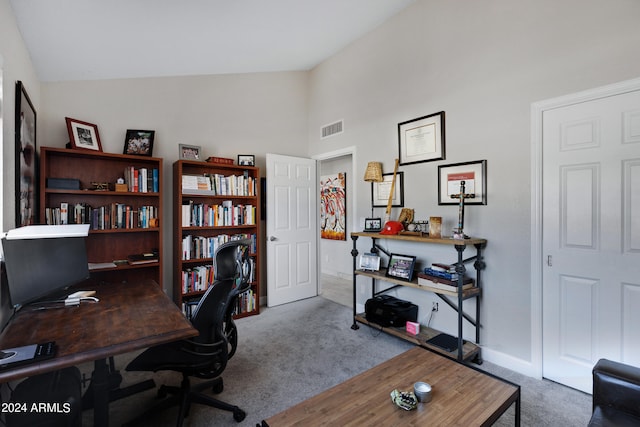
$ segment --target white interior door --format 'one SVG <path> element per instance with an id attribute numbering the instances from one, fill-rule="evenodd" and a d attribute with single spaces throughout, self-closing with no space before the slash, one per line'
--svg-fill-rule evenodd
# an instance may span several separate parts
<path id="1" fill-rule="evenodd" d="M 543 269 L 543 377 L 591 393 L 591 369 L 598 359 L 604 357 L 640 366 L 640 290 L 640 90 L 606 97 L 548 110 L 543 113 L 543 252 L 545 265 Z"/>
<path id="2" fill-rule="evenodd" d="M 266 154 L 267 196 L 266 218 L 267 226 L 267 305 L 270 307 L 310 297 L 317 295 L 317 240 L 318 236 L 317 219 L 316 160 L 271 154 Z"/>

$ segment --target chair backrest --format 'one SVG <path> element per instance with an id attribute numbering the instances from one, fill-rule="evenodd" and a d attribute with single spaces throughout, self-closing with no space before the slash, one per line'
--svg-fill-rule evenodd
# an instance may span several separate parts
<path id="1" fill-rule="evenodd" d="M 235 283 L 235 290 L 239 293 L 243 292 L 248 289 L 248 286 L 252 267 L 249 255 L 251 245 L 251 241 L 246 238 L 241 240 L 234 240 L 223 244 L 218 247 L 214 256 L 214 281 L 232 278 Z"/>
<path id="2" fill-rule="evenodd" d="M 214 256 L 214 283 L 208 289 L 200 300 L 193 313 L 191 319 L 192 324 L 201 333 L 193 341 L 212 343 L 221 340 L 225 335 L 225 322 L 229 320 L 229 314 L 233 309 L 232 305 L 237 295 L 245 290 L 248 283 L 249 250 L 250 240 L 236 240 L 221 245 L 217 250 Z"/>

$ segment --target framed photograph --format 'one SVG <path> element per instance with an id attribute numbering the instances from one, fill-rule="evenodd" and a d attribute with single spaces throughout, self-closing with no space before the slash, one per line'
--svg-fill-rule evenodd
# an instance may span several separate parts
<path id="1" fill-rule="evenodd" d="M 153 146 L 155 131 L 151 130 L 127 130 L 124 145 L 123 154 L 139 155 L 144 156 L 152 156 Z"/>
<path id="2" fill-rule="evenodd" d="M 238 155 L 237 158 L 237 163 L 238 165 L 251 166 L 255 166 L 255 156 L 253 155 Z"/>
<path id="3" fill-rule="evenodd" d="M 36 112 L 24 86 L 21 81 L 16 81 L 15 129 L 15 186 L 16 228 L 37 223 L 39 192 L 36 140 Z"/>
<path id="4" fill-rule="evenodd" d="M 393 178 L 393 173 L 383 174 L 383 182 L 371 182 L 372 200 L 372 207 L 387 207 Z M 392 207 L 404 207 L 404 199 L 403 172 L 397 172 L 396 179 L 392 201 Z"/>
<path id="5" fill-rule="evenodd" d="M 362 270 L 374 271 L 378 271 L 380 267 L 380 257 L 373 253 L 365 253 L 360 257 L 359 264 L 359 269 Z"/>
<path id="6" fill-rule="evenodd" d="M 459 204 L 459 198 L 451 197 L 454 195 L 459 195 L 461 191 L 461 185 L 464 181 L 465 200 L 464 205 L 487 205 L 486 172 L 487 160 L 469 162 L 438 166 L 438 205 L 455 205 Z"/>
<path id="7" fill-rule="evenodd" d="M 67 117 L 66 116 L 66 121 L 71 147 L 75 149 L 87 149 L 97 151 L 102 151 L 97 125 L 90 123 Z"/>
<path id="8" fill-rule="evenodd" d="M 182 160 L 198 160 L 198 161 L 202 160 L 201 146 L 196 146 L 183 144 L 179 144 L 179 158 Z"/>
<path id="9" fill-rule="evenodd" d="M 443 111 L 433 114 L 404 122 L 398 124 L 399 152 L 399 165 L 408 165 L 418 163 L 445 159 L 445 113 Z"/>
<path id="10" fill-rule="evenodd" d="M 381 231 L 382 227 L 382 219 L 380 218 L 365 218 L 365 222 L 364 231 L 367 232 L 377 232 Z"/>
<path id="11" fill-rule="evenodd" d="M 410 281 L 413 279 L 413 275 L 416 257 L 407 255 L 391 254 L 390 256 L 386 274 L 387 277 L 391 277 L 402 280 Z"/>

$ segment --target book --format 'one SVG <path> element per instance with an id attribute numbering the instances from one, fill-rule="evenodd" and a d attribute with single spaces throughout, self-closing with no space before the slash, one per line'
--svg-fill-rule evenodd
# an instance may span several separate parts
<path id="1" fill-rule="evenodd" d="M 131 265 L 137 265 L 158 262 L 158 254 L 149 252 L 151 253 L 145 253 L 129 255 L 127 258 L 128 263 Z"/>
<path id="2" fill-rule="evenodd" d="M 424 268 L 423 273 L 427 274 L 428 275 L 437 277 L 453 281 L 457 281 L 458 277 L 458 273 L 454 272 L 452 273 L 444 271 L 436 270 L 432 268 L 426 267 L 428 268 Z"/>

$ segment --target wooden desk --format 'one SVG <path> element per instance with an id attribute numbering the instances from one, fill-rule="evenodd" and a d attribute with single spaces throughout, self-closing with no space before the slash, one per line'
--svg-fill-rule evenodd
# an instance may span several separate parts
<path id="1" fill-rule="evenodd" d="M 182 314 L 180 310 L 155 282 L 151 281 L 136 283 L 117 283 L 81 288 L 95 290 L 100 302 L 82 302 L 79 306 L 40 310 L 29 307 L 21 309 L 0 336 L 0 349 L 51 341 L 55 341 L 58 348 L 56 357 L 37 363 L 25 365 L 0 371 L 0 383 L 35 375 L 95 360 L 95 367 L 92 379 L 94 390 L 94 425 L 108 425 L 108 368 L 106 362 L 108 357 L 190 337 L 197 336 L 198 332 Z"/>
<path id="2" fill-rule="evenodd" d="M 416 347 L 264 421 L 262 426 L 319 425 L 361 426 L 366 425 L 401 426 L 417 425 L 450 426 L 490 426 L 515 402 L 516 406 L 515 425 L 520 426 L 520 387 L 488 374 L 420 347 Z M 428 403 L 419 403 L 417 410 L 405 411 L 391 402 L 390 394 L 392 390 L 413 391 L 413 383 L 423 381 L 432 385 L 432 400 Z"/>

